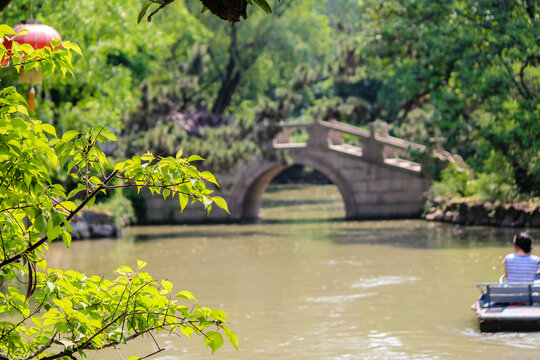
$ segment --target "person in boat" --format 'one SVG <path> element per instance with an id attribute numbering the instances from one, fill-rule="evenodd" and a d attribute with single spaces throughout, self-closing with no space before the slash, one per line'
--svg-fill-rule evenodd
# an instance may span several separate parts
<path id="1" fill-rule="evenodd" d="M 531 255 L 533 240 L 531 236 L 524 232 L 522 232 L 515 235 L 513 241 L 515 252 L 506 256 L 503 261 L 505 268 L 505 275 L 508 283 L 532 283 L 534 280 L 539 268 L 540 258 L 535 255 Z"/>

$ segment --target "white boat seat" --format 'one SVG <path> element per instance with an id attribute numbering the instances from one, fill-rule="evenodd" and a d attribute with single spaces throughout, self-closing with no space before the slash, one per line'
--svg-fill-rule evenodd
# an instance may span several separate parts
<path id="1" fill-rule="evenodd" d="M 486 300 L 489 303 L 498 304 L 521 303 L 527 304 L 531 304 L 531 298 L 530 285 L 498 284 L 491 284 L 487 285 Z"/>

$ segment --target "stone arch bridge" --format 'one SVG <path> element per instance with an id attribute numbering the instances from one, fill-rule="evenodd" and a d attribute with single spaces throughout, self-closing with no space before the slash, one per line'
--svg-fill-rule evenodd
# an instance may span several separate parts
<path id="1" fill-rule="evenodd" d="M 272 161 L 258 158 L 228 174 L 216 174 L 221 186 L 218 194 L 227 200 L 231 215 L 217 208 L 208 219 L 205 210 L 196 206 L 188 207 L 180 215 L 177 199 L 168 200 L 164 203 L 162 198 L 147 198 L 147 218 L 150 223 L 174 223 L 197 222 L 208 220 L 215 221 L 231 221 L 252 220 L 258 217 L 264 191 L 273 178 L 286 168 L 294 164 L 308 166 L 322 173 L 339 189 L 345 205 L 346 219 L 406 218 L 418 216 L 424 204 L 426 190 L 430 187 L 429 159 L 426 146 L 389 136 L 386 123 L 382 123 L 377 132 L 375 123 L 369 124 L 369 130 L 334 121 L 328 122 L 319 120 L 308 124 L 281 123 L 281 131 L 271 145 L 275 151 L 282 153 L 281 160 Z"/>

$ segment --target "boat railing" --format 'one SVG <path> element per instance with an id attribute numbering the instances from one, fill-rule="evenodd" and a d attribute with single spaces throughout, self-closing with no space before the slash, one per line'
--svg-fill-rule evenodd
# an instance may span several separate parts
<path id="1" fill-rule="evenodd" d="M 540 303 L 540 284 L 536 283 L 526 284 L 490 283 L 480 283 L 476 285 L 482 292 L 483 300 L 480 305 L 484 308 L 487 308 L 499 306 L 504 306 L 510 304 L 532 305 L 536 303 Z"/>

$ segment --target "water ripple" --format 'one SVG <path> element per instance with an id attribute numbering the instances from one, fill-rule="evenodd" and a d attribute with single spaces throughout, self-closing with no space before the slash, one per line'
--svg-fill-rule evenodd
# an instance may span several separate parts
<path id="1" fill-rule="evenodd" d="M 330 303 L 335 304 L 354 301 L 355 300 L 361 298 L 372 296 L 376 296 L 378 294 L 376 293 L 368 293 L 364 294 L 357 294 L 343 295 L 329 296 L 313 297 L 309 297 L 305 300 L 312 302 L 321 303 Z"/>
<path id="2" fill-rule="evenodd" d="M 369 348 L 379 348 L 400 347 L 403 345 L 401 341 L 398 337 L 389 336 L 385 333 L 372 333 L 368 335 L 370 343 Z"/>
<path id="3" fill-rule="evenodd" d="M 391 276 L 380 276 L 372 278 L 363 279 L 351 285 L 352 288 L 371 288 L 381 286 L 402 284 L 417 281 L 421 278 L 413 277 Z"/>
<path id="4" fill-rule="evenodd" d="M 354 266 L 362 266 L 365 264 L 363 263 L 358 261 L 350 260 L 327 260 L 329 261 L 324 261 L 320 263 L 322 264 L 334 266 L 338 265 L 343 264 Z"/>

